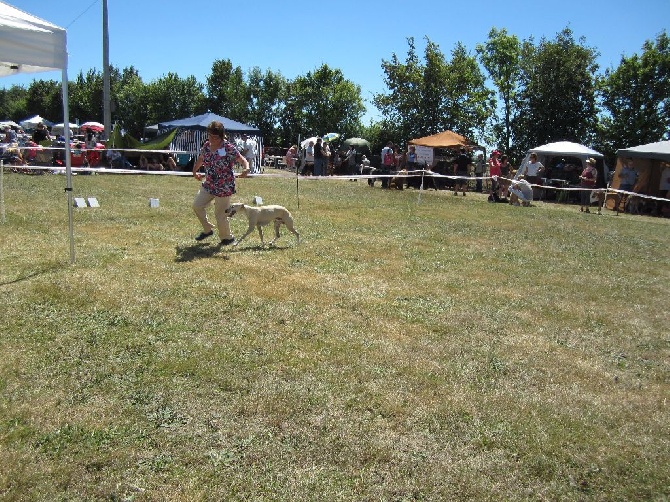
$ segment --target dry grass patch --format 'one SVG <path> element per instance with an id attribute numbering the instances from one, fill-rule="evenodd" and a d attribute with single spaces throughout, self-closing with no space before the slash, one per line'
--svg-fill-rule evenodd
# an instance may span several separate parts
<path id="1" fill-rule="evenodd" d="M 255 194 L 291 209 L 304 242 L 297 246 L 292 235 L 284 235 L 275 248 L 261 248 L 255 233 L 234 250 L 192 240 L 199 230 L 190 206 L 196 187 L 192 179 L 142 176 L 76 176 L 75 195 L 98 197 L 101 209 L 75 209 L 76 265 L 69 266 L 64 177 L 7 175 L 5 179 L 7 218 L 0 247 L 0 300 L 3 305 L 0 376 L 0 495 L 9 500 L 461 500 L 660 500 L 668 497 L 667 397 L 670 381 L 667 303 L 669 278 L 668 220 L 623 216 L 582 215 L 573 206 L 539 203 L 530 209 L 487 203 L 483 194 L 457 198 L 446 192 L 383 191 L 357 182 L 301 181 L 299 208 L 293 179 L 241 179 L 236 199 L 248 203 Z M 247 229 L 244 218 L 230 221 L 236 235 Z M 160 198 L 160 208 L 149 208 L 148 197 Z"/>

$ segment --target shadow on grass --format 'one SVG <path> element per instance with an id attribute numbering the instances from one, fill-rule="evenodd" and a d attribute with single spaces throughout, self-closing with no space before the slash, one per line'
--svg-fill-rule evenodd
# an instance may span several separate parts
<path id="1" fill-rule="evenodd" d="M 23 272 L 17 277 L 13 279 L 0 282 L 0 287 L 17 283 L 27 280 L 49 273 L 58 269 L 63 268 L 59 265 L 55 264 L 45 265 L 42 269 L 29 272 Z"/>
<path id="2" fill-rule="evenodd" d="M 285 246 L 251 245 L 242 247 L 224 246 L 216 244 L 197 243 L 197 244 L 185 246 L 176 246 L 176 262 L 189 262 L 198 259 L 209 258 L 214 256 L 224 254 L 223 259 L 229 259 L 228 253 L 255 252 L 287 251 L 293 247 Z"/>
<path id="3" fill-rule="evenodd" d="M 218 245 L 211 245 L 207 243 L 199 243 L 194 245 L 184 246 L 180 245 L 176 246 L 176 255 L 175 262 L 189 262 L 198 259 L 209 258 L 220 253 L 222 248 Z"/>

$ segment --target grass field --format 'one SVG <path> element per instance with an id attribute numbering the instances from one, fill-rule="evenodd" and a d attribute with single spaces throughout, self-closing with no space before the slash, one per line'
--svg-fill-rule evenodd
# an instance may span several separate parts
<path id="1" fill-rule="evenodd" d="M 1 359 L 0 366 L 0 500 L 89 500 L 182 501 L 209 500 L 372 501 L 505 500 L 667 500 L 670 496 L 670 313 L 670 220 L 646 217 L 580 214 L 576 206 L 539 203 L 528 209 L 488 203 L 482 194 L 454 197 L 450 192 L 387 191 L 350 181 L 301 181 L 299 206 L 294 178 L 240 179 L 236 200 L 250 202 L 255 195 L 290 208 L 304 242 L 285 234 L 275 248 L 261 248 L 255 233 L 235 249 L 217 247 L 218 238 L 199 244 L 192 239 L 200 230 L 190 207 L 198 183 L 191 178 L 148 176 L 75 176 L 74 196 L 96 197 L 102 207 L 74 209 L 76 264 L 70 266 L 65 177 L 6 174 L 4 178 L 6 217 L 0 245 Z M 230 224 L 238 236 L 247 226 L 238 216 Z M 149 197 L 161 200 L 159 208 L 149 208 Z"/>

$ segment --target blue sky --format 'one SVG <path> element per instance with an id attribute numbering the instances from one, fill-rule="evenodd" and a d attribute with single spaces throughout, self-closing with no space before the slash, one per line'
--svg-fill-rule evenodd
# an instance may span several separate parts
<path id="1" fill-rule="evenodd" d="M 403 61 L 407 53 L 407 37 L 414 37 L 419 55 L 423 53 L 426 35 L 448 56 L 459 40 L 473 55 L 476 44 L 485 42 L 491 27 L 504 28 L 522 40 L 532 37 L 553 39 L 564 27 L 569 27 L 577 39 L 585 37 L 585 44 L 598 50 L 601 69 L 617 66 L 621 57 L 639 53 L 645 40 L 653 40 L 661 31 L 670 29 L 670 0 L 640 0 L 634 3 L 621 0 L 564 0 L 552 2 L 522 0 L 451 2 L 444 0 L 426 0 L 373 2 L 345 0 L 333 2 L 257 0 L 249 2 L 191 2 L 168 0 L 108 0 L 111 64 L 120 68 L 135 65 L 145 83 L 173 71 L 183 78 L 193 74 L 203 84 L 215 59 L 228 59 L 245 71 L 254 66 L 279 72 L 288 78 L 304 75 L 325 63 L 341 70 L 346 78 L 361 86 L 368 111 L 364 121 L 377 116 L 370 102 L 373 94 L 385 91 L 381 62 L 395 54 Z M 72 81 L 81 70 L 102 69 L 102 0 L 6 0 L 12 5 L 68 30 L 69 77 Z M 60 80 L 60 72 L 4 77 L 0 85 L 29 84 L 34 78 Z"/>

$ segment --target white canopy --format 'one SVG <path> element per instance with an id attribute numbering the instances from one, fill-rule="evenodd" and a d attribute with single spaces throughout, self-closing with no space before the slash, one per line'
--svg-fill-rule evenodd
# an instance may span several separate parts
<path id="1" fill-rule="evenodd" d="M 31 117 L 20 122 L 20 126 L 25 129 L 32 129 L 37 127 L 40 123 L 44 123 L 46 125 L 51 125 L 51 122 L 45 119 L 39 115 L 34 115 L 36 116 Z"/>
<path id="2" fill-rule="evenodd" d="M 558 156 L 572 156 L 586 159 L 587 157 L 603 158 L 603 154 L 578 143 L 565 141 L 549 143 L 535 148 L 530 149 L 528 153 L 534 152 L 538 154 L 538 158 L 540 154 Z"/>
<path id="3" fill-rule="evenodd" d="M 52 126 L 51 131 L 52 134 L 57 135 L 63 134 L 65 128 L 65 124 L 64 123 L 60 123 Z M 69 125 L 70 130 L 74 130 L 75 131 L 79 129 L 79 125 L 71 123 Z"/>
<path id="4" fill-rule="evenodd" d="M 48 22 L 31 15 L 0 1 L 0 76 L 12 75 L 18 73 L 26 73 L 67 69 L 66 31 Z"/>
<path id="5" fill-rule="evenodd" d="M 617 156 L 619 157 L 642 158 L 666 161 L 670 161 L 670 141 L 662 141 L 658 142 L 652 143 L 637 146 L 626 149 L 621 149 L 617 151 Z"/>
<path id="6" fill-rule="evenodd" d="M 608 167 L 604 162 L 604 155 L 597 151 L 577 143 L 566 141 L 553 142 L 530 149 L 521 163 L 516 176 L 523 172 L 523 169 L 529 161 L 531 153 L 536 153 L 539 162 L 546 166 L 552 157 L 574 157 L 580 160 L 583 168 L 587 159 L 592 157 L 598 161 L 602 161 L 604 178 L 607 179 L 609 171 Z"/>
<path id="7" fill-rule="evenodd" d="M 62 70 L 62 86 L 64 123 L 69 125 L 69 112 L 67 67 L 68 59 L 66 30 L 0 1 L 0 76 L 4 76 L 22 73 Z M 74 249 L 72 181 L 70 142 L 70 130 L 66 125 L 65 132 L 65 153 L 67 184 L 70 248 L 70 260 L 72 264 L 75 260 Z M 4 222 L 4 192 L 0 189 L 2 196 L 2 216 Z M 0 173 L 5 171 L 0 169 Z"/>

